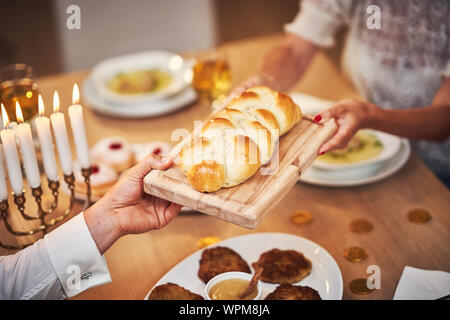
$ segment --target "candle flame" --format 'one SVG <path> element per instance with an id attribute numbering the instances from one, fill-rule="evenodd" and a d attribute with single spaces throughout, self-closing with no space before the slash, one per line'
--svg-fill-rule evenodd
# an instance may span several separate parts
<path id="1" fill-rule="evenodd" d="M 1 107 L 2 119 L 4 128 L 7 128 L 9 124 L 9 118 L 5 108 L 2 102 Z"/>
<path id="2" fill-rule="evenodd" d="M 55 112 L 59 112 L 60 106 L 60 101 L 59 96 L 57 91 L 55 89 L 53 97 L 53 111 Z"/>
<path id="3" fill-rule="evenodd" d="M 78 104 L 79 102 L 79 98 L 80 94 L 79 92 L 79 88 L 76 82 L 73 87 L 72 104 Z"/>
<path id="4" fill-rule="evenodd" d="M 38 99 L 38 110 L 39 116 L 43 116 L 45 112 L 45 108 L 42 96 L 43 95 L 39 94 Z"/>
<path id="5" fill-rule="evenodd" d="M 22 112 L 20 105 L 18 101 L 16 101 L 16 118 L 19 123 L 23 123 L 24 121 L 23 115 Z"/>

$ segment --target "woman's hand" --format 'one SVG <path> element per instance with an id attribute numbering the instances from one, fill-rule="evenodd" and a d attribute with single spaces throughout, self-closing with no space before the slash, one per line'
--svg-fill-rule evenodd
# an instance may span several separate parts
<path id="1" fill-rule="evenodd" d="M 153 169 L 167 169 L 172 163 L 171 158 L 161 157 L 154 155 L 149 155 L 142 161 L 130 169 L 110 190 L 103 198 L 85 212 L 85 219 L 89 229 L 99 250 L 102 254 L 119 238 L 124 235 L 129 234 L 141 233 L 164 227 L 179 213 L 181 206 L 153 196 L 146 194 L 143 189 L 143 178 Z"/>
<path id="2" fill-rule="evenodd" d="M 314 119 L 315 122 L 322 123 L 332 118 L 334 118 L 338 127 L 336 132 L 333 137 L 332 137 L 319 148 L 319 155 L 331 150 L 345 148 L 347 144 L 356 132 L 356 131 L 369 125 L 373 113 L 377 107 L 368 103 L 352 99 L 347 100 L 342 100 L 338 102 L 330 108 L 316 115 Z"/>
<path id="3" fill-rule="evenodd" d="M 385 132 L 395 135 L 418 140 L 444 141 L 450 137 L 450 78 L 446 78 L 442 83 L 432 103 L 427 106 L 406 110 L 383 109 L 373 104 L 352 99 L 340 101 L 330 108 L 316 115 L 314 121 L 322 123 L 332 118 L 335 119 L 338 129 L 334 136 L 324 143 L 319 150 L 319 155 L 334 149 L 344 148 L 358 129 L 368 128 Z"/>

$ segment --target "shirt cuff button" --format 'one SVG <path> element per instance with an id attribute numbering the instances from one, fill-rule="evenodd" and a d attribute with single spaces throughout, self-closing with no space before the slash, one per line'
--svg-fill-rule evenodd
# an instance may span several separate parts
<path id="1" fill-rule="evenodd" d="M 92 276 L 92 273 L 90 272 L 86 272 L 88 273 L 84 273 L 81 277 L 82 280 L 87 279 Z"/>

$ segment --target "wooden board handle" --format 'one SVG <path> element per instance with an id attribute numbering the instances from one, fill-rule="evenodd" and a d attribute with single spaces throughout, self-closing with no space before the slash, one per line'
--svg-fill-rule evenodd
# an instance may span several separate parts
<path id="1" fill-rule="evenodd" d="M 299 168 L 303 171 L 314 161 L 318 154 L 320 147 L 331 137 L 332 137 L 337 130 L 337 126 L 334 119 L 331 119 L 326 122 L 322 124 L 318 124 L 316 125 L 322 127 L 321 130 L 315 130 L 312 134 L 314 135 L 314 139 L 315 143 L 310 144 L 299 153 L 298 157 L 291 163 Z"/>

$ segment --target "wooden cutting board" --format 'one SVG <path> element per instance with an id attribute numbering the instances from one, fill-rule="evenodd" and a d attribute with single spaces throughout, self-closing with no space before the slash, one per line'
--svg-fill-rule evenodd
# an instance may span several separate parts
<path id="1" fill-rule="evenodd" d="M 263 167 L 252 177 L 245 182 L 237 186 L 229 188 L 223 188 L 215 192 L 209 193 L 200 192 L 192 188 L 179 167 L 174 166 L 165 171 L 153 170 L 144 178 L 144 189 L 146 193 L 180 204 L 206 214 L 214 216 L 249 229 L 254 229 L 268 212 L 279 202 L 298 180 L 301 174 L 312 162 L 316 158 L 319 148 L 336 130 L 334 119 L 319 125 L 305 117 L 293 128 L 279 139 L 279 153 L 275 152 L 271 162 Z M 177 154 L 181 148 L 182 144 L 191 138 L 187 138 L 175 147 L 173 155 Z M 261 170 L 270 166 L 271 175 L 261 175 Z"/>

